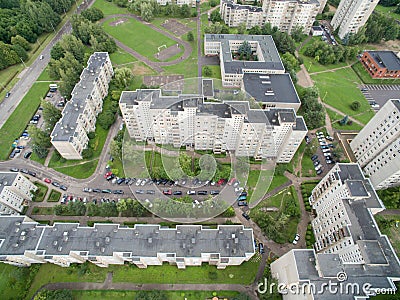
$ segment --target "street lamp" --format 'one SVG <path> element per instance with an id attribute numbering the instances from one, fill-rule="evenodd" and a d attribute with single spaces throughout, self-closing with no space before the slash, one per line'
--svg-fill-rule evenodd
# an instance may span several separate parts
<path id="1" fill-rule="evenodd" d="M 20 57 L 19 57 L 21 61 L 25 68 L 27 68 L 27 67 L 22 58 Z"/>

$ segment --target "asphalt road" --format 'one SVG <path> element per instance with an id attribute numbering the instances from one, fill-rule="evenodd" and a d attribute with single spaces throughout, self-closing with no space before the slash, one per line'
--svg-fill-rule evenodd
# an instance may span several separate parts
<path id="1" fill-rule="evenodd" d="M 60 29 L 57 33 L 32 64 L 28 67 L 23 70 L 20 75 L 20 79 L 9 92 L 11 93 L 10 97 L 4 99 L 0 105 L 0 128 L 2 127 L 8 118 L 13 112 L 46 67 L 50 60 L 50 52 L 54 44 L 58 42 L 61 39 L 62 35 L 70 33 L 72 29 L 69 19 Z M 87 5 L 82 5 L 78 10 L 79 13 Z M 87 6 L 91 6 L 93 1 L 91 0 Z M 39 60 L 41 55 L 43 55 L 43 59 Z"/>

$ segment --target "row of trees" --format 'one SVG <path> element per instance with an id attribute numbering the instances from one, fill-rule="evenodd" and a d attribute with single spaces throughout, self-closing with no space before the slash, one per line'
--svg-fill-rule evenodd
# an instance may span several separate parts
<path id="1" fill-rule="evenodd" d="M 61 205 L 61 204 L 54 206 L 54 213 L 57 215 L 78 216 L 82 216 L 85 215 L 86 210 L 86 206 L 83 202 L 77 201 L 79 202 L 70 202 L 66 205 Z"/>
<path id="2" fill-rule="evenodd" d="M 318 62 L 323 65 L 330 64 L 334 64 L 352 59 L 357 55 L 358 49 L 354 47 L 343 46 L 339 45 L 334 46 L 323 41 L 317 40 L 305 48 L 304 55 L 314 58 Z"/>
<path id="3" fill-rule="evenodd" d="M 302 104 L 300 110 L 300 114 L 303 116 L 308 128 L 309 129 L 313 129 L 318 128 L 323 126 L 325 122 L 325 113 L 326 113 L 322 104 L 318 102 L 319 94 L 317 88 L 311 87 L 313 88 L 307 88 L 299 92 L 299 96 L 301 99 Z"/>
<path id="4" fill-rule="evenodd" d="M 197 15 L 196 13 L 192 14 L 190 8 L 186 3 L 181 6 L 174 4 L 167 3 L 165 6 L 160 5 L 154 0 L 135 0 L 128 6 L 128 10 L 135 13 L 140 14 L 143 20 L 147 22 L 151 21 L 154 17 L 163 16 L 167 16 L 173 18 L 187 18 L 191 16 L 195 17 Z"/>

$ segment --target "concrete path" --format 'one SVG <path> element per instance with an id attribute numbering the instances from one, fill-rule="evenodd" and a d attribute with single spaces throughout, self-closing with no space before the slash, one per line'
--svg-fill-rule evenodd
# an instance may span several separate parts
<path id="1" fill-rule="evenodd" d="M 108 20 L 115 18 L 132 18 L 175 41 L 179 44 L 184 47 L 184 52 L 181 57 L 175 59 L 171 61 L 161 62 L 163 61 L 153 61 L 135 51 L 114 37 L 113 37 L 117 45 L 132 55 L 139 60 L 142 61 L 157 72 L 161 74 L 164 70 L 161 68 L 164 66 L 170 66 L 178 64 L 185 60 L 189 58 L 192 51 L 191 44 L 175 36 L 168 32 L 157 27 L 150 23 L 145 22 L 139 17 L 133 14 L 113 14 L 115 15 L 110 15 L 101 20 L 100 23 L 103 23 Z"/>

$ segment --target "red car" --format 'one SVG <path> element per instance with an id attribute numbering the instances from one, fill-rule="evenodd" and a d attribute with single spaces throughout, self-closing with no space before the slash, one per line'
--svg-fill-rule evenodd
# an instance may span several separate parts
<path id="1" fill-rule="evenodd" d="M 219 181 L 217 183 L 218 186 L 222 185 L 226 182 L 225 181 L 224 179 L 219 179 Z"/>
<path id="2" fill-rule="evenodd" d="M 45 178 L 44 181 L 45 182 L 50 184 L 51 183 L 51 179 L 47 178 Z"/>
<path id="3" fill-rule="evenodd" d="M 228 183 L 228 185 L 231 185 L 235 183 L 236 182 L 236 178 L 232 178 Z"/>
<path id="4" fill-rule="evenodd" d="M 105 172 L 104 178 L 106 178 L 110 176 L 111 174 L 112 176 L 112 172 L 107 172 L 106 174 Z"/>
<path id="5" fill-rule="evenodd" d="M 170 189 L 166 190 L 163 190 L 163 194 L 166 195 L 172 195 L 172 190 Z"/>

